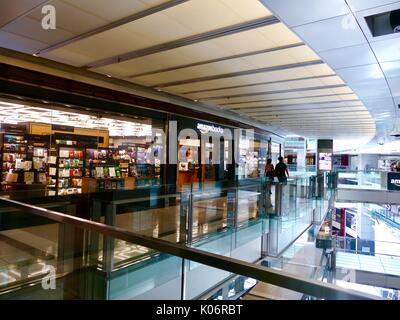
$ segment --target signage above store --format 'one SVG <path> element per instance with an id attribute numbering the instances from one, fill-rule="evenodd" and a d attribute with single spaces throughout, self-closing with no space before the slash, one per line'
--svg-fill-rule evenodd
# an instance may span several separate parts
<path id="1" fill-rule="evenodd" d="M 389 172 L 388 175 L 387 182 L 387 186 L 388 190 L 400 190 L 400 172 Z"/>
<path id="2" fill-rule="evenodd" d="M 211 132 L 214 133 L 222 134 L 224 133 L 224 129 L 221 127 L 220 126 L 208 125 L 201 123 L 197 123 L 197 128 L 200 132 L 204 134 L 207 133 Z"/>

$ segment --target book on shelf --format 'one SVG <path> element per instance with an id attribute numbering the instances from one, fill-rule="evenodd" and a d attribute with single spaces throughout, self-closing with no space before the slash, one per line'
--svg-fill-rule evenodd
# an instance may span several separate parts
<path id="1" fill-rule="evenodd" d="M 48 163 L 51 164 L 56 164 L 57 158 L 56 156 L 49 156 L 48 159 Z"/>
<path id="2" fill-rule="evenodd" d="M 34 180 L 34 172 L 24 172 L 24 182 L 27 184 L 33 184 Z"/>
<path id="3" fill-rule="evenodd" d="M 45 184 L 47 184 L 47 178 L 45 173 L 39 173 L 38 178 L 40 183 Z"/>
<path id="4" fill-rule="evenodd" d="M 113 178 L 114 177 L 116 177 L 116 171 L 114 167 L 110 167 L 109 170 L 109 176 Z"/>
<path id="5" fill-rule="evenodd" d="M 15 169 L 23 169 L 24 167 L 24 160 L 22 159 L 16 159 L 15 165 Z"/>
<path id="6" fill-rule="evenodd" d="M 56 175 L 56 168 L 52 167 L 50 167 L 49 170 L 49 175 L 54 176 Z"/>
<path id="7" fill-rule="evenodd" d="M 26 171 L 28 171 L 32 169 L 32 161 L 24 161 L 23 169 Z"/>
<path id="8" fill-rule="evenodd" d="M 6 182 L 11 183 L 16 183 L 18 180 L 18 174 L 16 173 L 7 173 L 6 178 Z"/>
<path id="9" fill-rule="evenodd" d="M 104 171 L 103 167 L 96 167 L 96 178 L 104 178 Z"/>

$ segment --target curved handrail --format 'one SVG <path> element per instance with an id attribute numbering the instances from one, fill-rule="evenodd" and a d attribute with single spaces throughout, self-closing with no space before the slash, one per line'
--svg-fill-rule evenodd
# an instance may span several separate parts
<path id="1" fill-rule="evenodd" d="M 343 300 L 354 299 L 360 300 L 369 299 L 379 299 L 379 297 L 349 289 L 344 289 L 330 284 L 295 276 L 281 271 L 269 269 L 236 259 L 215 254 L 154 238 L 133 233 L 119 227 L 111 226 L 77 217 L 23 203 L 13 200 L 4 198 L 0 198 L 0 202 L 15 208 L 24 210 L 29 213 L 37 215 L 60 223 L 72 225 L 79 228 L 101 233 L 105 235 L 166 253 L 175 256 L 236 274 L 246 276 L 264 282 L 291 290 L 317 297 L 321 297 L 327 299 L 339 299 Z"/>

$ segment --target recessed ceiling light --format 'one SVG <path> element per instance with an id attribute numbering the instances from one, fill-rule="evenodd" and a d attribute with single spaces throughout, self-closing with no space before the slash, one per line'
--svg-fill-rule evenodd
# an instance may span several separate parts
<path id="1" fill-rule="evenodd" d="M 36 53 L 33 54 L 34 57 L 38 57 L 38 54 Z"/>

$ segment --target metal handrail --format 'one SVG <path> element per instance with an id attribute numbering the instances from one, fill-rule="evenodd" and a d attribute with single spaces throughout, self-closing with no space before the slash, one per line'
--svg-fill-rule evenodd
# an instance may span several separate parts
<path id="1" fill-rule="evenodd" d="M 111 226 L 69 215 L 4 198 L 0 198 L 0 202 L 15 208 L 21 209 L 33 214 L 61 223 L 75 226 L 79 228 L 101 233 L 105 235 L 149 248 L 175 256 L 236 274 L 246 276 L 270 284 L 313 296 L 328 299 L 336 299 L 345 300 L 354 299 L 358 300 L 373 299 L 379 299 L 379 297 L 355 291 L 355 290 L 339 288 L 331 284 L 321 282 L 300 277 L 276 270 L 270 270 L 263 267 L 236 259 L 211 253 L 158 239 L 133 233 L 119 227 Z"/>

